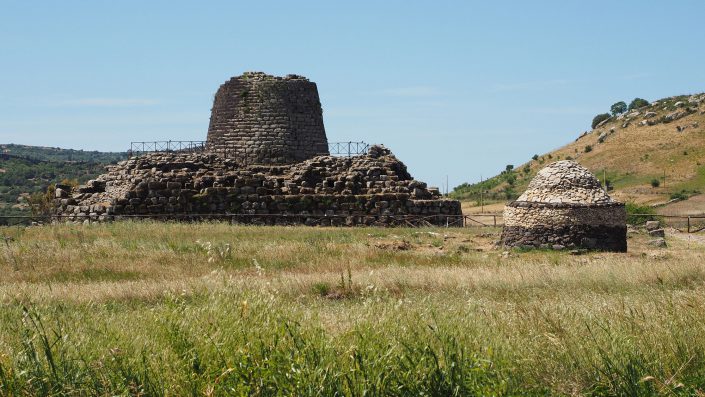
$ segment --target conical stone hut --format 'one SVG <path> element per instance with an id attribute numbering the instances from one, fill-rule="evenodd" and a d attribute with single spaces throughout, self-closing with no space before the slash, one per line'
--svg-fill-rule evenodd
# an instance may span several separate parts
<path id="1" fill-rule="evenodd" d="M 600 183 L 592 173 L 574 161 L 562 160 L 551 164 L 539 171 L 523 194 L 515 201 L 506 206 L 504 212 L 504 226 L 501 239 L 502 244 L 507 247 L 530 247 L 559 249 L 568 248 L 582 248 L 621 252 L 627 251 L 626 232 L 626 212 L 624 204 L 614 201 L 602 188 Z"/>

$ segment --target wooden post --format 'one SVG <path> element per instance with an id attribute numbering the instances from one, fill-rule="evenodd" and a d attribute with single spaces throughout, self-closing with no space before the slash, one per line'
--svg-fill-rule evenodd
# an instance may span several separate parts
<path id="1" fill-rule="evenodd" d="M 497 226 L 496 215 L 493 215 L 493 222 L 495 228 Z"/>
<path id="2" fill-rule="evenodd" d="M 691 227 L 690 228 L 691 220 L 690 216 L 688 216 L 687 221 L 687 233 L 690 233 Z"/>
<path id="3" fill-rule="evenodd" d="M 484 213 L 484 209 L 483 190 L 483 178 L 481 175 L 480 192 L 481 211 L 481 213 Z"/>

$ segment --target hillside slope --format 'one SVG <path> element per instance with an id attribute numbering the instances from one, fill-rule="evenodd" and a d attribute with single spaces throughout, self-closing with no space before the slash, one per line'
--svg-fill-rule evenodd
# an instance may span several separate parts
<path id="1" fill-rule="evenodd" d="M 106 165 L 125 158 L 126 153 L 100 152 L 9 144 L 0 144 L 0 224 L 6 223 L 1 216 L 14 215 L 25 215 L 29 213 L 26 197 L 34 193 L 45 191 L 50 184 L 65 180 L 74 180 L 81 183 L 93 178 L 104 171 Z"/>
<path id="2" fill-rule="evenodd" d="M 705 192 L 705 94 L 664 98 L 647 106 L 612 117 L 600 124 L 594 129 L 581 134 L 575 141 L 543 155 L 537 155 L 518 167 L 509 167 L 500 174 L 482 183 L 459 185 L 452 194 L 457 198 L 468 200 L 477 200 L 482 189 L 484 198 L 499 200 L 513 199 L 522 192 L 536 172 L 551 162 L 563 159 L 573 159 L 592 171 L 603 183 L 605 178 L 613 189 L 610 194 L 620 200 L 648 204 L 663 204 L 674 198 L 683 198 Z"/>

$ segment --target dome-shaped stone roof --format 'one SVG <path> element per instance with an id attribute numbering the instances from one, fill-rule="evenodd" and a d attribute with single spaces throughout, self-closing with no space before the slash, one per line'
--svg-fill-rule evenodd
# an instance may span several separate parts
<path id="1" fill-rule="evenodd" d="M 552 203 L 587 204 L 596 204 L 613 203 L 612 199 L 606 194 L 597 178 L 588 170 L 572 160 L 561 160 L 553 163 L 540 170 L 530 183 L 526 191 L 516 201 Z"/>

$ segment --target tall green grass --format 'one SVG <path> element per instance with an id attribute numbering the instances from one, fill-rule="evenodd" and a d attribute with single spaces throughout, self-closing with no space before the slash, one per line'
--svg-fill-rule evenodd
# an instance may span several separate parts
<path id="1" fill-rule="evenodd" d="M 512 367 L 489 349 L 469 345 L 464 334 L 445 319 L 423 318 L 410 314 L 396 317 L 394 321 L 364 322 L 339 335 L 331 336 L 301 309 L 290 311 L 274 296 L 231 292 L 216 296 L 201 296 L 189 301 L 174 297 L 146 310 L 117 314 L 106 308 L 31 307 L 13 308 L 4 317 L 4 331 L 13 330 L 13 356 L 4 356 L 0 363 L 0 391 L 4 395 L 242 395 L 353 396 L 424 395 L 451 396 L 524 394 L 527 390 L 511 384 L 508 370 Z"/>
<path id="2" fill-rule="evenodd" d="M 498 237 L 497 230 L 341 229 L 241 227 L 217 223 L 192 225 L 129 222 L 104 225 L 0 229 L 9 239 L 0 257 L 0 396 L 411 396 L 562 395 L 619 396 L 697 395 L 705 389 L 705 264 L 703 247 L 687 249 L 674 238 L 666 251 L 649 248 L 646 235 L 631 235 L 629 254 L 589 253 L 577 257 L 561 252 L 507 252 L 484 248 Z M 377 247 L 399 245 L 378 243 L 407 241 L 404 250 Z"/>

